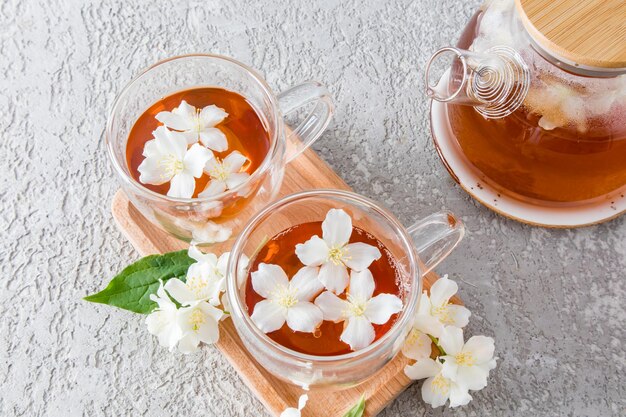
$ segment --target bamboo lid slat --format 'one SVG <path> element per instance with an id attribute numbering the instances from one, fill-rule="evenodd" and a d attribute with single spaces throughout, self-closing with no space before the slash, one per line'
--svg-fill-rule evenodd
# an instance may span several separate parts
<path id="1" fill-rule="evenodd" d="M 522 22 L 532 38 L 544 50 L 575 64 L 587 67 L 613 69 L 626 68 L 626 0 L 516 0 L 516 5 Z"/>

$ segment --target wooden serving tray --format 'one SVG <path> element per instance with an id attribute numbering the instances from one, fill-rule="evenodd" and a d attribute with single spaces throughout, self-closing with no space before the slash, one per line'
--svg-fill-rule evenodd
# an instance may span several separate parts
<path id="1" fill-rule="evenodd" d="M 375 416 L 413 382 L 403 374 L 403 368 L 410 362 L 401 353 L 382 369 L 363 383 L 355 387 L 338 391 L 325 390 L 308 394 L 310 399 L 302 413 L 304 417 L 340 417 L 356 403 L 363 393 L 366 400 L 365 416 Z M 279 416 L 285 408 L 297 406 L 299 396 L 303 393 L 302 389 L 279 380 L 268 373 L 254 360 L 243 346 L 231 320 L 221 322 L 220 339 L 216 346 L 226 357 L 247 385 L 273 416 Z M 113 199 L 112 208 L 113 217 L 122 232 L 142 256 L 178 250 L 186 248 L 187 244 L 171 236 L 148 221 L 129 201 L 123 191 L 119 190 Z M 283 183 L 279 197 L 302 190 L 320 188 L 329 188 L 350 190 L 347 184 L 313 151 L 309 149 L 302 154 L 287 166 Z M 424 288 L 428 290 L 438 276 L 431 272 L 424 277 Z M 457 298 L 454 303 L 461 303 Z"/>

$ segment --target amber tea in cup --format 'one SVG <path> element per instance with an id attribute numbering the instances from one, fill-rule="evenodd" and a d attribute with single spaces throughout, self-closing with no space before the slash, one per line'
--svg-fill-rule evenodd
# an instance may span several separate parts
<path id="1" fill-rule="evenodd" d="M 298 257 L 295 249 L 297 244 L 301 244 L 314 236 L 323 236 L 322 222 L 309 222 L 293 226 L 280 232 L 270 239 L 266 243 L 251 262 L 250 272 L 258 270 L 260 263 L 279 265 L 285 272 L 288 277 L 293 277 L 299 270 L 305 266 Z M 351 347 L 340 338 L 344 328 L 344 322 L 334 322 L 325 320 L 312 332 L 293 331 L 286 323 L 278 330 L 268 333 L 270 338 L 281 345 L 292 350 L 305 354 L 323 356 L 341 355 L 352 352 Z M 364 230 L 353 226 L 349 243 L 361 242 L 379 249 L 381 256 L 369 266 L 375 285 L 373 296 L 380 294 L 391 294 L 403 299 L 406 289 L 402 285 L 401 271 L 398 270 L 397 262 L 385 245 L 373 235 Z M 248 313 L 253 314 L 255 307 L 264 298 L 254 291 L 250 275 L 245 287 L 245 301 Z M 373 324 L 375 332 L 375 337 L 372 343 L 379 339 L 392 327 L 396 320 L 398 314 L 394 313 L 385 324 Z M 346 300 L 347 292 L 343 292 L 339 297 Z M 319 296 L 324 290 L 320 289 L 313 297 Z"/>
<path id="2" fill-rule="evenodd" d="M 220 88 L 210 87 L 203 87 L 178 92 L 163 98 L 150 106 L 136 121 L 129 135 L 126 152 L 127 162 L 133 177 L 141 183 L 138 168 L 145 158 L 143 154 L 145 145 L 148 141 L 153 139 L 153 132 L 160 126 L 165 125 L 157 119 L 157 115 L 164 111 L 170 112 L 178 107 L 183 101 L 198 110 L 214 105 L 225 112 L 227 116 L 215 128 L 220 130 L 225 136 L 227 141 L 227 149 L 221 152 L 213 151 L 216 158 L 223 161 L 233 150 L 240 153 L 247 159 L 240 171 L 251 174 L 259 167 L 269 152 L 270 146 L 270 138 L 262 120 L 253 107 L 244 97 L 237 93 Z M 192 197 L 197 197 L 206 187 L 212 178 L 204 171 L 200 178 L 196 179 L 195 189 Z M 145 187 L 160 194 L 167 195 L 169 183 L 155 184 L 144 183 Z"/>

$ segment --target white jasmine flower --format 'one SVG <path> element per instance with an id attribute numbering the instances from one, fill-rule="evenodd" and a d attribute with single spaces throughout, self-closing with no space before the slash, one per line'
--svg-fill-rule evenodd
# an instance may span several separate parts
<path id="1" fill-rule="evenodd" d="M 204 301 L 201 301 L 180 309 L 178 315 L 178 324 L 183 332 L 183 336 L 180 341 L 178 347 L 180 351 L 185 354 L 195 352 L 201 342 L 208 344 L 212 344 L 217 342 L 219 338 L 219 333 L 218 324 L 223 315 L 223 311 Z"/>
<path id="2" fill-rule="evenodd" d="M 187 150 L 187 141 L 178 133 L 161 126 L 153 132 L 154 139 L 146 142 L 143 153 L 146 158 L 138 167 L 140 174 L 140 183 L 158 185 L 170 182 L 170 186 L 167 195 L 171 197 L 188 198 L 192 197 L 195 189 L 195 179 L 201 176 L 206 163 L 212 156 L 212 152 L 197 143 Z"/>
<path id="3" fill-rule="evenodd" d="M 424 332 L 438 338 L 441 334 L 445 326 L 452 326 L 461 328 L 467 325 L 471 314 L 469 310 L 462 306 L 451 304 L 450 299 L 458 290 L 458 285 L 445 275 L 437 280 L 432 286 L 430 290 L 430 297 L 425 290 L 420 297 L 417 313 L 413 323 L 419 323 L 420 329 Z"/>
<path id="4" fill-rule="evenodd" d="M 472 398 L 467 388 L 445 377 L 442 372 L 443 366 L 440 362 L 429 358 L 426 358 L 411 365 L 405 367 L 405 374 L 410 378 L 416 380 L 427 378 L 424 382 L 421 388 L 422 396 L 423 400 L 434 408 L 444 405 L 449 398 L 451 407 L 455 407 L 468 404 Z"/>
<path id="5" fill-rule="evenodd" d="M 282 268 L 277 265 L 261 263 L 257 271 L 251 274 L 252 284 L 255 291 L 266 299 L 256 304 L 251 318 L 261 331 L 269 333 L 281 328 L 286 321 L 288 326 L 294 331 L 313 332 L 323 320 L 322 311 L 315 305 L 309 301 L 322 290 L 323 286 L 317 278 L 317 268 L 303 267 L 296 273 L 290 281 Z"/>
<path id="6" fill-rule="evenodd" d="M 350 345 L 352 351 L 364 348 L 371 344 L 375 337 L 375 330 L 372 324 L 385 324 L 391 316 L 402 309 L 402 302 L 397 296 L 390 294 L 382 294 L 372 297 L 375 287 L 373 276 L 369 270 L 366 269 L 360 272 L 352 271 L 350 277 L 350 284 L 345 300 L 338 297 L 330 291 L 326 291 L 318 296 L 314 303 L 323 311 L 324 319 L 336 322 L 345 321 L 345 327 L 339 339 Z"/>
<path id="7" fill-rule="evenodd" d="M 215 157 L 208 160 L 205 165 L 204 170 L 211 178 L 211 180 L 205 189 L 199 195 L 199 197 L 206 197 L 219 194 L 229 189 L 232 189 L 245 182 L 250 176 L 247 172 L 239 172 L 248 159 L 238 151 L 234 151 L 221 161 Z"/>
<path id="8" fill-rule="evenodd" d="M 316 235 L 312 237 L 305 243 L 296 245 L 296 253 L 301 262 L 305 265 L 315 267 L 320 266 L 319 279 L 329 291 L 339 294 L 343 292 L 348 284 L 349 278 L 347 268 L 359 272 L 368 268 L 372 262 L 380 258 L 381 254 L 378 248 L 364 243 L 348 243 L 352 232 L 352 220 L 346 212 L 340 209 L 330 209 L 327 214 L 322 224 L 323 238 Z"/>
<path id="9" fill-rule="evenodd" d="M 446 353 L 441 359 L 445 360 L 442 370 L 443 376 L 471 390 L 479 390 L 483 388 L 487 385 L 487 379 L 490 370 L 495 368 L 497 360 L 493 357 L 494 353 L 494 342 L 493 338 L 484 336 L 474 336 L 464 343 L 463 332 L 460 328 L 446 327 L 439 338 L 439 343 Z"/>
<path id="10" fill-rule="evenodd" d="M 186 283 L 176 278 L 169 279 L 165 286 L 166 291 L 182 305 L 189 305 L 197 301 L 207 301 L 212 305 L 217 306 L 221 304 L 220 297 L 221 293 L 225 291 L 225 279 L 229 253 L 222 254 L 219 258 L 214 253 L 202 253 L 195 245 L 191 245 L 188 251 L 188 255 L 197 262 L 189 266 L 186 276 Z"/>
<path id="11" fill-rule="evenodd" d="M 160 345 L 172 350 L 183 336 L 183 332 L 178 323 L 178 312 L 176 304 L 170 299 L 165 290 L 162 282 L 161 282 L 156 294 L 151 294 L 150 299 L 158 304 L 157 308 L 147 316 L 146 323 L 149 332 L 157 337 Z"/>
<path id="12" fill-rule="evenodd" d="M 197 109 L 183 100 L 179 106 L 170 112 L 166 111 L 162 111 L 156 115 L 156 119 L 171 129 L 180 131 L 190 145 L 195 143 L 199 140 L 203 145 L 210 149 L 220 152 L 226 151 L 228 147 L 227 139 L 223 132 L 215 126 L 223 121 L 229 115 L 224 110 L 214 105 L 207 106 L 202 109 Z"/>
<path id="13" fill-rule="evenodd" d="M 430 357 L 432 350 L 432 341 L 428 335 L 422 331 L 416 328 L 412 328 L 409 333 L 402 348 L 402 352 L 405 357 L 419 361 L 420 360 Z"/>
<path id="14" fill-rule="evenodd" d="M 281 413 L 280 417 L 301 417 L 301 412 L 302 410 L 305 406 L 308 400 L 308 394 L 304 394 L 299 397 L 298 406 L 298 408 L 293 408 L 291 407 L 286 409 Z"/>
<path id="15" fill-rule="evenodd" d="M 429 333 L 439 333 L 441 323 L 439 319 L 429 314 L 423 314 L 417 314 L 413 321 L 411 329 L 406 339 L 402 349 L 403 354 L 408 358 L 416 360 L 420 360 L 429 357 L 432 352 L 432 340 L 429 336 Z M 420 298 L 424 296 L 421 294 Z"/>

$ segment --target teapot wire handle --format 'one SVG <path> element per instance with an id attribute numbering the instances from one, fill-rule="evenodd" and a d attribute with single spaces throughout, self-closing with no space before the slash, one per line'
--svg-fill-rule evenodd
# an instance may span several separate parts
<path id="1" fill-rule="evenodd" d="M 426 66 L 426 93 L 428 97 L 438 101 L 472 106 L 486 118 L 495 119 L 505 117 L 515 111 L 523 102 L 528 92 L 530 84 L 530 71 L 520 54 L 515 50 L 507 46 L 495 46 L 481 53 L 450 47 L 441 48 L 433 54 Z"/>

